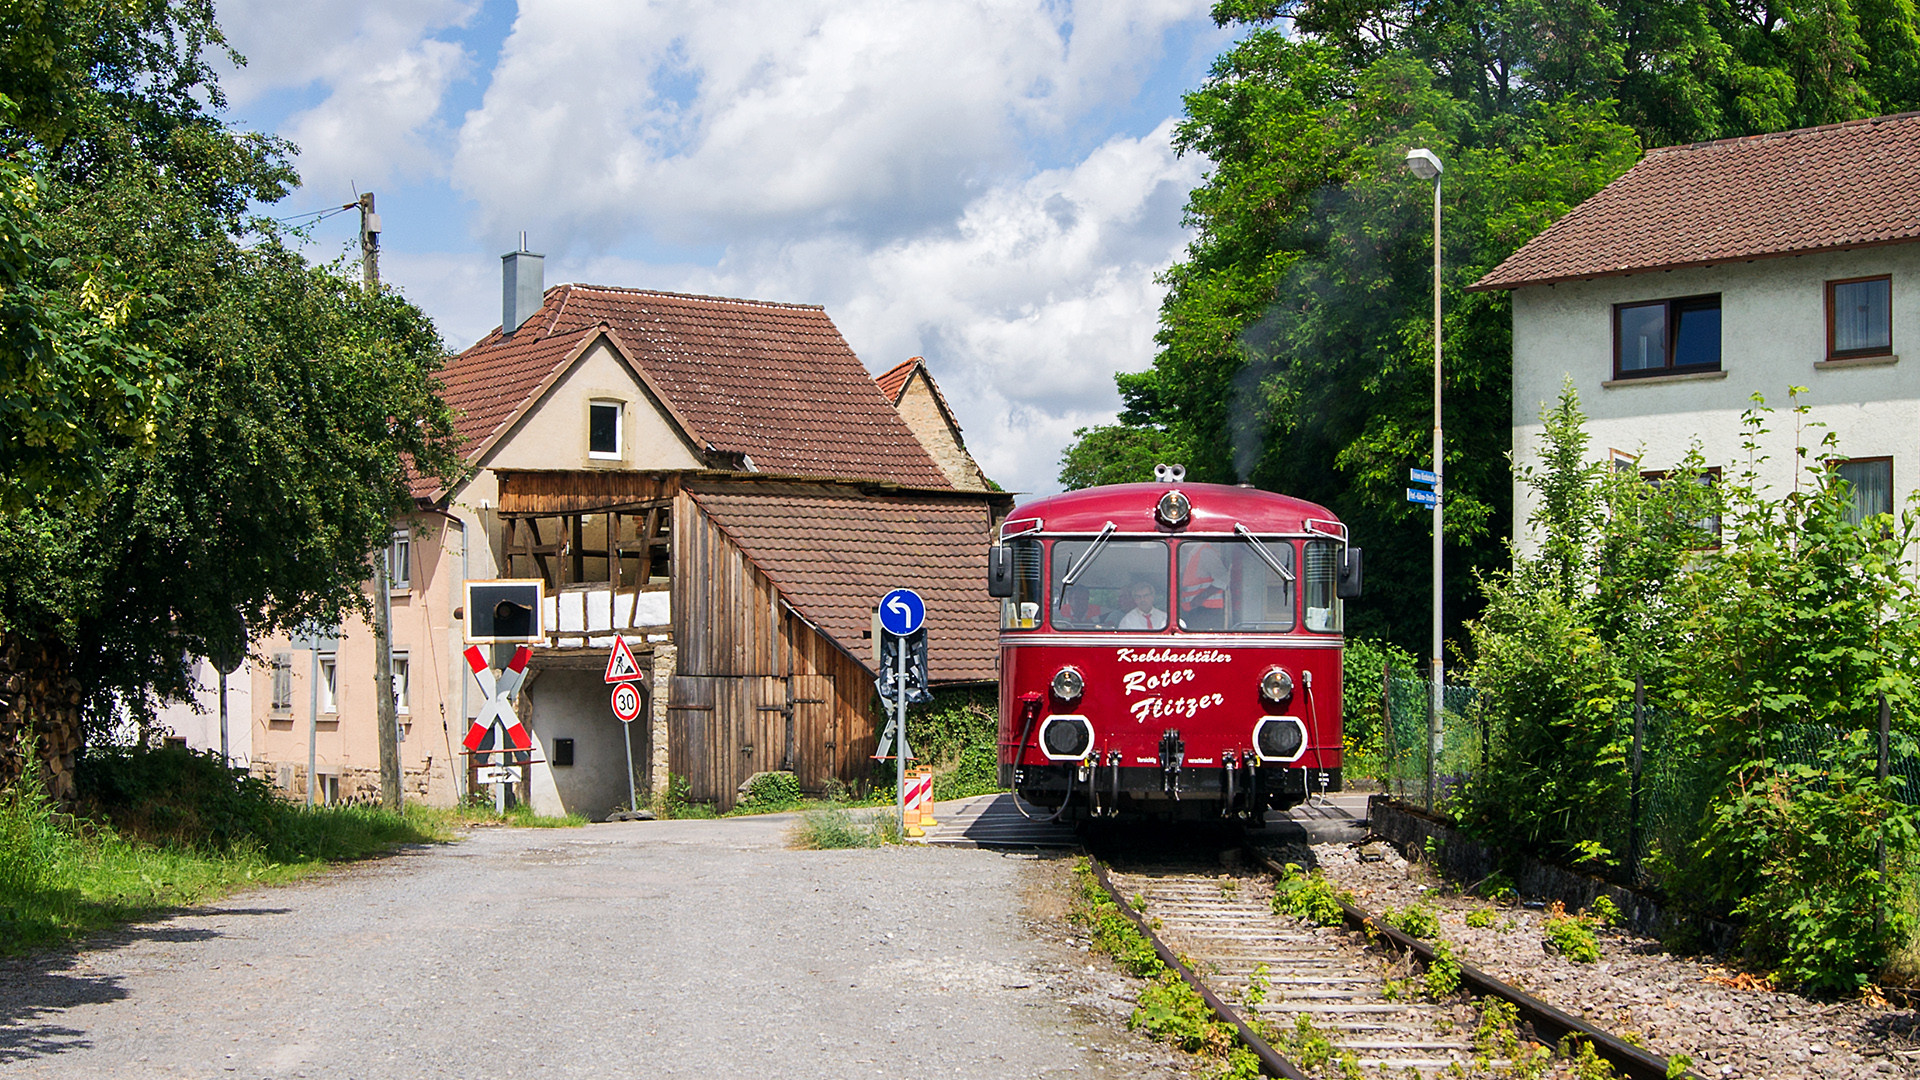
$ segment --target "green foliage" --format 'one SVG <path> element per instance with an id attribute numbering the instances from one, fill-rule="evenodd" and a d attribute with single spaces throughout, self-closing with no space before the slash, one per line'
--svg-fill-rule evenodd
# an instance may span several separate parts
<path id="1" fill-rule="evenodd" d="M 1398 910 L 1390 908 L 1383 910 L 1381 917 L 1385 923 L 1414 938 L 1427 939 L 1438 939 L 1440 928 L 1437 912 L 1426 904 L 1416 903 Z"/>
<path id="2" fill-rule="evenodd" d="M 1412 655 L 1386 641 L 1348 635 L 1344 644 L 1343 667 L 1343 772 L 1348 779 L 1382 778 L 1386 761 L 1386 748 L 1383 738 L 1386 722 L 1383 680 L 1388 663 L 1402 675 L 1417 671 L 1417 662 Z"/>
<path id="3" fill-rule="evenodd" d="M 18 257 L 0 279 L 0 572 L 0 633 L 47 643 L 88 690 L 90 730 L 98 734 L 126 709 L 145 720 L 159 700 L 188 695 L 190 658 L 235 650 L 248 636 L 364 609 L 371 554 L 385 548 L 393 517 L 414 509 L 409 477 L 457 472 L 450 415 L 436 394 L 444 348 L 426 315 L 394 293 L 370 293 L 343 267 L 311 267 L 271 220 L 249 216 L 297 183 L 284 142 L 227 129 L 210 54 L 226 51 L 207 0 L 136 4 L 28 5 L 0 19 L 0 56 L 32 57 L 24 71 L 0 74 L 17 111 L 0 108 L 0 157 L 28 171 L 0 175 L 0 263 L 10 243 Z"/>
<path id="4" fill-rule="evenodd" d="M 1623 920 L 1623 915 L 1617 905 L 1609 896 L 1603 894 L 1596 897 L 1588 907 L 1587 912 L 1599 921 L 1600 925 L 1620 925 Z"/>
<path id="5" fill-rule="evenodd" d="M 1270 989 L 1270 969 L 1268 964 L 1262 962 L 1256 966 L 1249 977 L 1247 990 L 1244 995 L 1244 1001 L 1249 1006 L 1256 1006 L 1264 1002 Z"/>
<path id="6" fill-rule="evenodd" d="M 1518 898 L 1517 889 L 1512 880 L 1506 873 L 1497 871 L 1481 881 L 1477 888 L 1479 893 L 1489 899 L 1499 902 L 1512 902 Z"/>
<path id="7" fill-rule="evenodd" d="M 667 819 L 710 819 L 719 816 L 710 803 L 697 802 L 692 799 L 690 779 L 684 775 L 670 773 L 667 792 L 663 804 L 663 816 Z"/>
<path id="8" fill-rule="evenodd" d="M 1458 991 L 1462 983 L 1462 974 L 1460 965 L 1454 954 L 1452 945 L 1442 940 L 1437 940 L 1434 945 L 1434 959 L 1428 964 L 1423 981 L 1423 988 L 1429 999 L 1438 1002 L 1446 999 Z"/>
<path id="9" fill-rule="evenodd" d="M 1549 911 L 1545 925 L 1546 942 L 1558 953 L 1573 962 L 1590 963 L 1597 961 L 1601 955 L 1598 941 L 1593 928 L 1593 920 L 1586 917 L 1568 914 L 1556 903 Z"/>
<path id="10" fill-rule="evenodd" d="M 32 778 L 0 794 L 0 953 L 15 953 L 64 941 L 157 911 L 210 900 L 235 889 L 290 880 L 328 862 L 369 856 L 395 846 L 444 838 L 449 830 L 432 814 L 413 811 L 401 816 L 373 807 L 304 807 L 282 803 L 261 786 L 222 769 L 217 760 L 177 749 L 146 754 L 127 753 L 105 762 L 91 750 L 85 775 L 89 792 L 81 817 L 58 813 Z"/>
<path id="11" fill-rule="evenodd" d="M 791 844 L 796 848 L 818 850 L 877 847 L 890 842 L 897 842 L 897 823 L 891 815 L 883 811 L 857 815 L 843 808 L 830 806 L 808 810 L 795 828 Z"/>
<path id="12" fill-rule="evenodd" d="M 1086 924 L 1092 944 L 1111 958 L 1122 969 L 1139 978 L 1153 978 L 1165 968 L 1151 945 L 1099 884 L 1087 862 L 1083 859 L 1075 869 L 1079 897 L 1080 917 Z"/>
<path id="13" fill-rule="evenodd" d="M 1512 568 L 1484 576 L 1487 609 L 1469 628 L 1477 656 L 1469 677 L 1488 722 L 1489 755 L 1452 811 L 1467 829 L 1484 840 L 1573 862 L 1607 860 L 1598 838 L 1612 837 L 1629 808 L 1627 768 L 1634 669 L 1656 682 L 1679 655 L 1671 599 L 1703 541 L 1698 523 L 1720 511 L 1718 488 L 1697 483 L 1701 470 L 1697 453 L 1658 486 L 1641 481 L 1637 471 L 1608 470 L 1590 460 L 1583 412 L 1570 383 L 1555 406 L 1543 409 L 1538 462 L 1520 464 L 1515 475 L 1535 495 L 1534 555 L 1516 553 Z"/>
<path id="14" fill-rule="evenodd" d="M 1465 917 L 1465 923 L 1469 928 L 1482 929 L 1492 928 L 1496 923 L 1498 916 L 1492 908 L 1482 907 L 1470 911 Z"/>
<path id="15" fill-rule="evenodd" d="M 1182 440 L 1170 432 L 1155 428 L 1119 424 L 1078 429 L 1072 435 L 1076 441 L 1063 452 L 1058 479 L 1065 489 L 1070 490 L 1108 484 L 1146 482 L 1153 478 L 1155 464 L 1185 464 L 1191 453 Z"/>
<path id="16" fill-rule="evenodd" d="M 797 775 L 790 772 L 762 772 L 749 777 L 747 788 L 740 796 L 729 815 L 745 815 L 771 813 L 793 809 L 802 803 L 804 798 Z"/>
<path id="17" fill-rule="evenodd" d="M 1338 926 L 1345 920 L 1338 896 L 1333 886 L 1318 869 L 1303 874 L 1299 865 L 1288 863 L 1283 878 L 1276 882 L 1272 905 L 1274 913 L 1288 915 L 1323 926 Z"/>
<path id="18" fill-rule="evenodd" d="M 919 762 L 934 768 L 934 799 L 944 801 L 999 791 L 998 710 L 997 687 L 967 687 L 936 690 L 934 702 L 910 709 L 908 721 L 909 742 Z M 893 766 L 888 762 L 875 772 L 875 786 L 893 790 Z"/>
<path id="19" fill-rule="evenodd" d="M 1142 1030 L 1157 1040 L 1175 1045 L 1190 1053 L 1223 1057 L 1238 1042 L 1234 1031 L 1217 1020 L 1200 995 L 1175 972 L 1166 969 L 1142 990 L 1129 1021 L 1130 1027 Z"/>

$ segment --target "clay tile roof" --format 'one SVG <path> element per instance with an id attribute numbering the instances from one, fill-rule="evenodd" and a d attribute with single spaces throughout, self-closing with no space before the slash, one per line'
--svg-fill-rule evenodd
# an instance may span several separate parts
<path id="1" fill-rule="evenodd" d="M 934 681 L 985 681 L 997 678 L 998 603 L 985 593 L 986 555 L 993 536 L 989 504 L 983 500 L 926 495 L 872 495 L 815 489 L 690 488 L 688 492 L 714 522 L 775 585 L 794 610 L 869 668 L 873 643 L 862 635 L 871 629 L 871 608 L 892 587 L 913 588 L 926 601 L 930 676 Z"/>
<path id="2" fill-rule="evenodd" d="M 452 360 L 442 374 L 446 400 L 456 410 L 458 432 L 473 454 L 501 434 L 530 398 L 605 330 L 641 371 L 691 437 L 718 451 L 749 456 L 757 470 L 773 473 L 872 479 L 919 487 L 949 487 L 949 483 L 877 387 L 821 307 L 585 285 L 559 285 L 546 291 L 542 308 L 509 337 L 496 330 Z"/>
<path id="3" fill-rule="evenodd" d="M 1629 171 L 1520 248 L 1471 288 L 1500 289 L 1645 271 L 1920 240 L 1920 112 L 1653 150 Z"/>
<path id="4" fill-rule="evenodd" d="M 916 356 L 912 357 L 881 374 L 874 377 L 874 381 L 889 401 L 897 406 L 914 371 L 924 364 L 924 358 Z"/>

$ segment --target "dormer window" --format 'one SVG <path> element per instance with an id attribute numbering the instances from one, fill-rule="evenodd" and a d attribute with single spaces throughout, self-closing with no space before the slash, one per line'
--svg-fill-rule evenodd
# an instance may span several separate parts
<path id="1" fill-rule="evenodd" d="M 622 458 L 622 423 L 623 403 L 616 401 L 594 401 L 589 403 L 588 431 L 589 439 L 588 455 L 590 459 L 607 460 L 618 460 Z"/>

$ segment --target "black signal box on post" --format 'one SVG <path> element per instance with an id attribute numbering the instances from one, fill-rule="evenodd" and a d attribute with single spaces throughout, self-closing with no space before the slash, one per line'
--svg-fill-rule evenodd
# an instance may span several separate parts
<path id="1" fill-rule="evenodd" d="M 470 643 L 539 643 L 545 640 L 542 618 L 544 582 L 538 579 L 499 579 L 466 582 L 466 640 Z"/>
<path id="2" fill-rule="evenodd" d="M 903 638 L 890 633 L 883 633 L 880 644 L 880 667 L 878 689 L 882 700 L 890 704 L 896 700 L 900 661 L 899 652 L 903 645 L 907 651 L 905 680 L 906 700 L 911 706 L 931 702 L 933 696 L 928 686 L 928 643 L 927 632 L 925 627 Z"/>

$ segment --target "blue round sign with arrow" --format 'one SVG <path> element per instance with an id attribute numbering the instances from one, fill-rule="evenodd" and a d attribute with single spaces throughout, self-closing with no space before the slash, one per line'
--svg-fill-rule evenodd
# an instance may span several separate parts
<path id="1" fill-rule="evenodd" d="M 882 628 L 885 632 L 902 637 L 913 634 L 921 628 L 925 619 L 925 603 L 916 592 L 909 589 L 894 589 L 885 595 L 879 604 L 879 617 Z"/>

